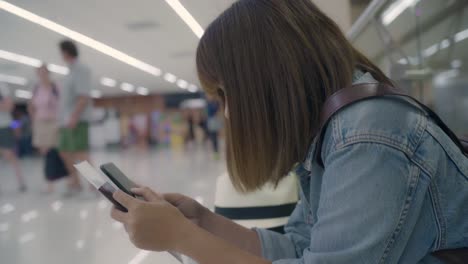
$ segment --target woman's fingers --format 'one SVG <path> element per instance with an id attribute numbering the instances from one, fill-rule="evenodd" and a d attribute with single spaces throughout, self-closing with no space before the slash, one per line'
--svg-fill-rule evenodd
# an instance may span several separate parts
<path id="1" fill-rule="evenodd" d="M 142 187 L 144 188 L 133 188 L 131 191 L 135 194 L 141 196 L 147 201 L 151 202 L 152 201 L 159 201 L 163 198 L 162 197 L 147 187 Z"/>
<path id="2" fill-rule="evenodd" d="M 111 211 L 111 215 L 112 219 L 113 219 L 117 221 L 122 223 L 126 223 L 127 221 L 128 216 L 127 213 L 125 213 L 117 209 L 118 208 L 113 207 Z"/>
<path id="3" fill-rule="evenodd" d="M 138 200 L 119 190 L 113 193 L 113 198 L 122 205 L 129 210 L 134 207 L 134 204 L 139 202 L 138 201 Z"/>
<path id="4" fill-rule="evenodd" d="M 183 195 L 176 193 L 165 193 L 167 194 L 163 194 L 163 198 L 168 202 L 173 205 L 177 207 L 181 202 L 185 200 L 186 197 Z"/>

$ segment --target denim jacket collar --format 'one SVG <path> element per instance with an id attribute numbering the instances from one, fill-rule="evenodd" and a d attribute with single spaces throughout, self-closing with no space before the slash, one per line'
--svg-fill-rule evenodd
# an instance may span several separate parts
<path id="1" fill-rule="evenodd" d="M 373 83 L 377 82 L 375 78 L 369 73 L 364 73 L 363 71 L 359 70 L 355 70 L 352 80 L 353 85 L 357 84 L 366 83 Z M 318 137 L 315 137 L 310 147 L 309 148 L 308 153 L 302 165 L 304 169 L 310 172 L 312 170 L 312 166 L 314 162 L 314 155 L 316 146 L 317 138 Z"/>

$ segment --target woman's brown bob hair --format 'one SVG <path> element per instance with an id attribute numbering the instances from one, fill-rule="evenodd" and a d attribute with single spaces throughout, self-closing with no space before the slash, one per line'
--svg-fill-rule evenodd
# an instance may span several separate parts
<path id="1" fill-rule="evenodd" d="M 319 127 L 319 114 L 326 98 L 341 88 L 351 85 L 353 72 L 357 69 L 372 73 L 379 82 L 392 83 L 380 70 L 352 46 L 336 24 L 309 0 L 239 0 L 223 13 L 209 26 L 200 42 L 197 53 L 197 68 L 200 81 L 206 92 L 211 95 L 217 96 L 227 105 L 229 117 L 226 121 L 228 171 L 235 186 L 241 191 L 250 191 L 261 187 L 268 182 L 278 183 L 292 168 L 298 162 L 303 161 Z"/>

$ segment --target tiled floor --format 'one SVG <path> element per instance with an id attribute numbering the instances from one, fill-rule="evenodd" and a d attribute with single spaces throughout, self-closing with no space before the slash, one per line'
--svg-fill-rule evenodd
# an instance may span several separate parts
<path id="1" fill-rule="evenodd" d="M 9 168 L 4 162 L 0 160 L 0 264 L 28 264 L 35 263 L 60 264 L 95 263 L 130 264 L 147 263 L 170 264 L 179 263 L 166 253 L 150 253 L 138 250 L 128 241 L 124 229 L 109 218 L 110 202 L 87 191 L 78 197 L 70 199 L 63 199 L 60 194 L 64 189 L 64 183 L 58 183 L 56 194 L 50 195 L 40 194 L 43 187 L 42 164 L 40 159 L 26 159 L 21 162 L 30 190 L 25 194 L 16 193 L 16 184 Z M 106 162 L 113 162 L 132 178 L 159 191 L 181 192 L 203 201 L 205 205 L 212 206 L 214 193 L 215 179 L 226 169 L 222 161 L 214 161 L 205 149 L 200 148 L 189 152 L 172 150 L 153 150 L 149 151 L 131 150 L 120 152 L 93 152 L 93 162 L 97 165 Z"/>

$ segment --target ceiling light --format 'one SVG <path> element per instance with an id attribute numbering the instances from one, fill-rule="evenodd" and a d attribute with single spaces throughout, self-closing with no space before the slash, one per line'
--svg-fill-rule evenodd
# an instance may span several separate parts
<path id="1" fill-rule="evenodd" d="M 39 67 L 43 64 L 42 63 L 40 60 L 21 55 L 6 51 L 2 50 L 0 50 L 0 58 L 11 61 L 27 65 L 38 68 Z M 1 1 L 0 3 L 1 5 Z"/>
<path id="2" fill-rule="evenodd" d="M 177 81 L 177 86 L 178 86 L 182 89 L 187 89 L 188 85 L 189 85 L 187 81 L 180 79 Z"/>
<path id="3" fill-rule="evenodd" d="M 462 31 L 456 34 L 455 34 L 454 38 L 455 42 L 460 42 L 468 38 L 468 29 L 466 29 Z"/>
<path id="4" fill-rule="evenodd" d="M 198 91 L 198 87 L 197 86 L 192 84 L 192 85 L 189 86 L 188 91 L 194 93 Z"/>
<path id="5" fill-rule="evenodd" d="M 128 55 L 105 44 L 80 33 L 63 26 L 19 7 L 5 1 L 0 1 L 0 8 L 8 12 L 16 15 L 41 26 L 67 37 L 107 55 L 136 68 L 153 75 L 157 76 L 161 76 L 161 70 L 153 66 Z"/>
<path id="6" fill-rule="evenodd" d="M 10 52 L 4 50 L 0 50 L 0 58 L 14 62 L 23 64 L 37 68 L 41 66 L 43 63 L 41 60 L 34 58 Z M 54 64 L 48 64 L 48 71 L 64 75 L 68 74 L 69 70 L 67 67 L 62 66 Z M 0 1 L 0 5 L 1 7 L 1 3 Z"/>
<path id="7" fill-rule="evenodd" d="M 165 0 L 169 5 L 177 14 L 190 28 L 195 34 L 198 38 L 201 38 L 204 33 L 204 31 L 200 24 L 199 24 L 186 8 L 181 4 L 179 0 Z"/>
<path id="8" fill-rule="evenodd" d="M 169 82 L 171 83 L 175 83 L 177 79 L 178 78 L 174 75 L 170 73 L 166 73 L 164 76 L 164 79 Z"/>
<path id="9" fill-rule="evenodd" d="M 441 41 L 440 46 L 441 49 L 445 49 L 449 47 L 450 45 L 450 41 L 447 39 L 443 39 L 445 40 Z"/>
<path id="10" fill-rule="evenodd" d="M 450 80 L 456 78 L 460 73 L 459 69 L 452 69 L 440 73 L 436 75 L 434 79 L 434 83 L 441 85 L 447 84 Z"/>
<path id="11" fill-rule="evenodd" d="M 105 77 L 102 77 L 101 79 L 101 83 L 103 86 L 112 87 L 112 88 L 116 86 L 117 85 L 117 81 L 113 79 Z"/>
<path id="12" fill-rule="evenodd" d="M 459 59 L 455 59 L 457 60 L 453 60 L 451 63 L 451 67 L 455 69 L 461 68 L 463 64 L 463 62 Z"/>
<path id="13" fill-rule="evenodd" d="M 0 82 L 4 82 L 6 83 L 19 85 L 24 86 L 28 83 L 28 80 L 25 78 L 16 76 L 6 75 L 0 74 Z"/>
<path id="14" fill-rule="evenodd" d="M 137 89 L 137 93 L 140 95 L 144 96 L 149 95 L 149 89 L 144 87 L 138 87 Z"/>
<path id="15" fill-rule="evenodd" d="M 93 98 L 97 98 L 95 99 L 100 98 L 102 97 L 102 92 L 99 90 L 93 90 L 90 92 L 90 96 Z"/>
<path id="16" fill-rule="evenodd" d="M 420 1 L 418 0 L 399 0 L 394 3 L 383 13 L 382 18 L 382 22 L 386 27 L 390 24 L 408 8 L 414 5 Z"/>
<path id="17" fill-rule="evenodd" d="M 398 63 L 403 65 L 407 65 L 408 64 L 408 60 L 406 58 L 402 58 L 398 60 Z"/>
<path id="18" fill-rule="evenodd" d="M 15 95 L 17 98 L 26 99 L 31 99 L 32 97 L 32 92 L 25 90 L 18 89 L 15 91 Z"/>
<path id="19" fill-rule="evenodd" d="M 135 88 L 132 84 L 126 83 L 122 83 L 120 88 L 124 91 L 128 92 L 132 92 L 136 89 Z"/>
<path id="20" fill-rule="evenodd" d="M 440 44 L 439 46 L 439 44 L 435 44 L 426 49 L 422 52 L 424 57 L 429 57 L 433 55 L 438 52 Z"/>
<path id="21" fill-rule="evenodd" d="M 50 72 L 59 73 L 57 74 L 67 75 L 69 73 L 69 69 L 66 67 L 54 64 L 48 64 L 47 67 Z"/>

